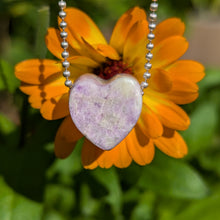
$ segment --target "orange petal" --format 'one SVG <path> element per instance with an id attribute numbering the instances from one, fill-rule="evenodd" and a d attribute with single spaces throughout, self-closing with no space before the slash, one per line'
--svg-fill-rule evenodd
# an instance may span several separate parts
<path id="1" fill-rule="evenodd" d="M 173 86 L 171 90 L 167 94 L 166 92 L 166 97 L 172 101 L 177 104 L 185 104 L 193 102 L 194 100 L 198 98 L 198 86 L 194 83 L 186 79 L 178 79 L 178 78 L 173 81 Z"/>
<path id="2" fill-rule="evenodd" d="M 136 163 L 140 165 L 144 165 L 148 164 L 153 160 L 154 156 L 154 147 L 152 141 L 145 136 L 138 127 L 139 126 L 135 126 L 126 138 L 126 143 L 129 153 Z"/>
<path id="3" fill-rule="evenodd" d="M 188 152 L 188 150 L 187 146 L 185 142 L 179 133 L 175 131 L 170 131 L 166 129 L 164 129 L 164 133 L 163 136 L 157 139 L 154 139 L 153 141 L 158 148 L 163 152 L 168 155 L 175 158 L 181 158 L 185 156 Z"/>
<path id="4" fill-rule="evenodd" d="M 108 45 L 99 44 L 97 45 L 96 46 L 96 50 L 102 55 L 110 59 L 115 60 L 120 60 L 120 57 L 116 50 L 112 47 Z"/>
<path id="5" fill-rule="evenodd" d="M 39 85 L 33 85 L 22 83 L 20 87 L 20 90 L 26 94 L 33 96 L 33 99 L 40 97 L 43 99 L 49 99 L 49 98 L 58 96 L 64 94 L 68 92 L 68 88 L 64 86 L 65 78 L 63 77 L 58 76 L 53 76 L 54 79 L 48 78 L 48 82 L 46 79 L 45 84 Z M 58 75 L 60 75 L 59 73 Z M 51 83 L 50 81 L 51 79 Z"/>
<path id="6" fill-rule="evenodd" d="M 74 56 L 69 59 L 68 60 L 73 67 L 76 67 L 77 66 L 79 70 L 83 69 L 81 68 L 85 66 L 86 67 L 95 68 L 99 66 L 99 63 L 96 62 L 92 59 L 88 57 L 84 56 Z M 72 75 L 72 72 L 71 73 Z"/>
<path id="7" fill-rule="evenodd" d="M 73 150 L 77 141 L 81 138 L 83 137 L 83 136 L 76 127 L 73 122 L 70 116 L 69 116 L 64 119 L 57 132 L 55 140 L 55 153 L 58 158 L 65 158 L 69 156 Z"/>
<path id="8" fill-rule="evenodd" d="M 137 22 L 133 25 L 128 33 L 127 38 L 124 45 L 123 56 L 123 58 L 124 62 L 128 63 L 133 66 L 135 63 L 136 65 L 136 61 L 140 59 L 145 58 L 145 54 L 146 50 L 145 46 L 146 44 L 146 39 L 148 31 L 148 23 L 146 20 L 142 20 Z"/>
<path id="9" fill-rule="evenodd" d="M 140 7 L 135 7 L 125 12 L 127 13 L 123 14 L 116 24 L 111 37 L 110 41 L 110 45 L 117 50 L 119 54 L 122 54 L 123 52 L 124 43 L 127 37 L 128 32 L 129 32 L 131 27 L 137 22 L 142 20 L 146 20 L 146 15 L 144 10 L 139 8 Z"/>
<path id="10" fill-rule="evenodd" d="M 171 79 L 166 71 L 161 69 L 152 69 L 151 74 L 152 72 L 152 75 L 148 82 L 149 84 L 149 88 L 150 88 L 156 91 L 161 92 L 168 92 L 172 87 L 172 83 Z M 142 76 L 143 78 L 143 75 Z"/>
<path id="11" fill-rule="evenodd" d="M 190 120 L 187 114 L 178 106 L 172 102 L 162 97 L 161 96 L 161 95 L 151 91 L 150 93 L 149 91 L 143 96 L 143 100 L 144 104 L 148 106 L 158 117 L 162 123 L 164 125 L 169 128 L 175 129 L 178 130 L 185 130 L 189 127 L 190 123 Z"/>
<path id="12" fill-rule="evenodd" d="M 159 68 L 164 67 L 170 64 L 180 58 L 186 51 L 188 47 L 188 43 L 184 37 L 178 36 L 173 36 L 175 37 L 170 37 L 164 40 L 157 45 L 155 47 L 153 51 L 152 51 L 154 56 L 152 60 L 152 64 L 154 68 Z"/>
<path id="13" fill-rule="evenodd" d="M 108 169 L 114 165 L 114 157 L 111 156 L 114 156 L 114 153 L 112 153 L 112 149 L 111 151 L 103 151 L 103 152 L 97 160 L 98 167 L 99 165 L 102 168 Z"/>
<path id="14" fill-rule="evenodd" d="M 92 20 L 89 16 L 82 11 L 78 9 L 74 8 L 68 8 L 64 11 L 67 13 L 65 20 L 68 24 L 68 26 L 67 30 L 74 36 L 78 36 L 78 38 L 84 38 L 88 43 L 92 45 L 97 44 L 107 44 L 107 43 L 104 37 L 97 26 Z M 59 19 L 58 17 L 58 23 L 62 22 L 61 21 L 60 17 Z"/>
<path id="15" fill-rule="evenodd" d="M 156 114 L 151 111 L 147 106 L 143 104 L 141 115 L 138 121 L 138 124 L 142 131 L 147 137 L 152 138 L 157 138 L 161 136 L 162 136 L 163 132 L 163 127 L 161 123 Z"/>
<path id="16" fill-rule="evenodd" d="M 47 33 L 45 37 L 45 42 L 49 51 L 55 56 L 58 58 L 62 60 L 63 59 L 61 55 L 61 54 L 63 51 L 61 44 L 62 40 L 60 36 L 60 31 L 54 28 L 48 28 Z M 68 50 L 70 57 L 79 54 L 70 46 L 72 45 L 69 45 Z M 68 43 L 70 40 L 70 36 L 68 36 L 67 39 Z"/>
<path id="17" fill-rule="evenodd" d="M 62 118 L 68 115 L 69 115 L 69 111 L 68 104 L 69 94 L 64 94 L 64 95 L 56 97 L 50 99 L 45 101 L 42 105 L 40 111 L 43 117 L 48 120 L 54 120 Z"/>
<path id="18" fill-rule="evenodd" d="M 132 160 L 132 159 L 129 153 L 128 152 L 126 145 L 126 143 L 123 139 L 123 141 L 116 146 L 116 147 L 109 151 L 104 151 L 102 155 L 98 158 L 98 165 L 103 168 L 109 168 L 113 165 L 114 165 L 119 168 L 125 168 L 129 166 L 131 164 Z"/>
<path id="19" fill-rule="evenodd" d="M 40 109 L 42 105 L 46 100 L 43 96 L 29 96 L 28 100 L 30 104 L 33 108 Z"/>
<path id="20" fill-rule="evenodd" d="M 169 74 L 174 77 L 180 77 L 184 78 L 193 82 L 199 82 L 205 75 L 204 70 L 204 66 L 201 64 L 195 61 L 191 60 L 179 60 L 167 67 L 167 71 L 169 71 Z"/>
<path id="21" fill-rule="evenodd" d="M 22 83 L 20 87 L 21 91 L 25 93 L 26 94 L 30 95 L 29 102 L 30 102 L 32 107 L 36 108 L 40 108 L 44 101 L 50 99 L 54 97 L 60 96 L 64 94 L 68 93 L 69 89 L 66 87 L 64 85 L 65 78 L 62 76 L 62 72 L 57 73 L 53 73 L 55 74 L 49 76 L 49 72 L 46 72 L 46 76 L 45 79 L 41 79 L 40 85 L 32 85 L 24 83 Z M 87 57 L 79 56 L 75 56 L 69 59 L 70 63 L 70 67 L 69 69 L 71 73 L 70 79 L 74 82 L 79 76 L 85 73 L 91 72 L 93 69 L 99 65 L 98 63 Z"/>
<path id="22" fill-rule="evenodd" d="M 140 55 L 138 59 L 138 56 L 136 60 L 135 60 L 133 64 L 132 69 L 134 73 L 134 77 L 138 79 L 137 80 L 141 83 L 143 80 L 143 75 L 146 71 L 144 67 L 146 62 L 145 54 L 147 53 L 140 52 Z M 142 53 L 142 57 L 141 55 Z"/>
<path id="23" fill-rule="evenodd" d="M 84 49 L 83 54 L 84 54 L 94 60 L 99 63 L 102 63 L 106 61 L 106 57 L 100 53 L 96 50 L 95 46 L 94 46 L 90 44 L 83 38 L 82 39 L 83 43 L 82 45 L 83 51 Z"/>
<path id="24" fill-rule="evenodd" d="M 80 56 L 75 56 L 67 60 L 70 62 L 70 66 L 69 69 L 71 74 L 69 79 L 73 81 L 73 82 L 79 77 L 83 74 L 87 73 L 91 73 L 93 70 L 99 66 L 99 63 L 95 62 L 95 61 L 88 57 Z"/>
<path id="25" fill-rule="evenodd" d="M 89 57 L 93 60 L 97 61 L 95 62 L 101 63 L 105 61 L 105 57 L 100 52 L 96 50 L 96 46 L 97 44 L 92 45 L 91 43 L 87 41 L 87 38 L 85 38 L 76 33 L 70 31 L 72 30 L 67 27 L 67 29 L 65 30 L 68 34 L 68 40 L 67 38 L 69 45 L 71 45 L 73 49 L 73 50 L 77 51 L 77 54 L 82 56 Z M 73 54 L 74 56 L 76 55 L 74 54 Z"/>
<path id="26" fill-rule="evenodd" d="M 185 30 L 185 26 L 183 22 L 180 19 L 176 18 L 171 18 L 167 19 L 158 24 L 155 30 L 155 35 L 156 37 L 153 42 L 155 46 L 156 45 L 159 44 L 159 43 L 167 38 L 174 36 L 181 36 L 183 35 Z"/>
<path id="27" fill-rule="evenodd" d="M 45 37 L 45 42 L 49 51 L 55 56 L 60 59 L 62 59 L 61 52 L 62 54 L 63 50 L 60 44 L 61 44 L 62 40 L 60 36 L 59 30 L 58 30 L 54 28 L 48 28 L 47 33 Z"/>
<path id="28" fill-rule="evenodd" d="M 104 151 L 97 147 L 88 140 L 86 138 L 83 145 L 81 156 L 82 158 L 82 163 L 84 167 L 84 168 L 89 169 L 93 169 L 97 167 L 98 165 L 97 159 L 101 156 Z"/>
<path id="29" fill-rule="evenodd" d="M 57 73 L 62 71 L 62 64 L 59 62 L 54 60 L 42 59 L 31 59 L 18 63 L 15 67 L 15 74 L 18 79 L 26 83 L 33 84 L 37 85 L 42 83 L 46 79 L 50 76 Z"/>
<path id="30" fill-rule="evenodd" d="M 67 14 L 66 21 L 69 25 L 68 26 L 65 30 L 68 34 L 68 39 L 67 39 L 70 45 L 76 50 L 78 54 L 85 56 L 88 56 L 93 59 L 95 57 L 97 62 L 97 59 L 98 55 L 103 58 L 96 50 L 94 51 L 93 45 L 100 44 L 107 44 L 106 40 L 105 39 L 100 31 L 94 22 L 83 12 L 75 8 L 69 8 L 65 10 Z M 62 19 L 58 18 L 58 23 L 60 23 Z M 93 53 L 95 54 L 90 54 Z"/>

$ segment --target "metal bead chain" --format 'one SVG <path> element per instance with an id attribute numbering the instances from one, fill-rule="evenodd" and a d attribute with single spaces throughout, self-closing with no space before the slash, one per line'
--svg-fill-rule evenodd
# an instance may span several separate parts
<path id="1" fill-rule="evenodd" d="M 149 32 L 147 38 L 148 36 L 148 43 L 146 47 L 148 51 L 146 55 L 146 59 L 147 61 L 145 65 L 145 69 L 146 71 L 143 76 L 144 77 L 144 81 L 141 83 L 142 95 L 144 94 L 143 90 L 148 87 L 148 85 L 147 81 L 151 76 L 150 69 L 151 71 L 152 65 L 150 62 L 153 57 L 153 55 L 151 52 L 154 47 L 154 45 L 152 42 L 152 41 L 155 37 L 154 33 L 153 32 L 156 27 L 157 16 L 156 12 L 158 8 L 158 5 L 157 0 L 152 0 L 152 2 L 150 5 L 150 12 L 148 20 L 149 20 L 149 24 L 148 29 L 149 27 Z"/>
<path id="2" fill-rule="evenodd" d="M 69 80 L 70 75 L 70 71 L 68 69 L 70 65 L 70 64 L 67 60 L 67 59 L 69 56 L 69 52 L 67 51 L 68 45 L 68 41 L 67 43 L 66 39 L 69 33 L 65 32 L 65 28 L 67 28 L 67 24 L 64 19 L 65 19 L 66 15 L 66 12 L 64 10 L 66 7 L 66 2 L 64 0 L 60 0 L 58 3 L 58 4 L 60 8 L 59 16 L 62 20 L 59 25 L 62 30 L 60 33 L 60 35 L 63 41 L 61 42 L 61 46 L 64 50 L 61 54 L 64 60 L 62 63 L 63 68 L 64 66 L 63 76 L 66 78 L 65 85 L 66 86 L 70 88 L 72 87 L 72 82 L 73 81 Z"/>

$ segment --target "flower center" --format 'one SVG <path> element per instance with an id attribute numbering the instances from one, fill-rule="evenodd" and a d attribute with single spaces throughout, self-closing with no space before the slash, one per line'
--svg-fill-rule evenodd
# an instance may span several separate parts
<path id="1" fill-rule="evenodd" d="M 116 75 L 121 73 L 128 74 L 133 74 L 132 69 L 132 68 L 127 66 L 129 65 L 125 63 L 121 60 L 119 61 L 113 60 L 109 60 L 105 63 L 104 63 L 99 67 L 95 69 L 94 68 L 94 73 L 101 78 L 108 80 L 109 79 Z"/>

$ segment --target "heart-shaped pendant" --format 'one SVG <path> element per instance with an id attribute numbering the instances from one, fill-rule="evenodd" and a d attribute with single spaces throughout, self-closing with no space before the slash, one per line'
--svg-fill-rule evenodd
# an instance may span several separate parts
<path id="1" fill-rule="evenodd" d="M 69 108 L 72 119 L 76 126 L 85 137 L 98 147 L 104 150 L 109 150 L 113 148 L 125 138 L 135 125 L 140 115 L 142 107 L 142 93 L 138 81 L 133 77 L 127 74 L 120 74 L 109 80 L 104 80 L 93 74 L 84 74 L 76 81 L 70 91 L 69 102 Z"/>

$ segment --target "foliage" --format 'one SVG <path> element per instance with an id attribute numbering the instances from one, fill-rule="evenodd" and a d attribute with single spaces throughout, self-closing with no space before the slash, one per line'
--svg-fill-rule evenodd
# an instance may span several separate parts
<path id="1" fill-rule="evenodd" d="M 220 200 L 220 114 L 220 75 L 218 69 L 207 69 L 207 75 L 200 85 L 200 98 L 185 109 L 190 113 L 192 121 L 190 128 L 182 133 L 189 146 L 189 154 L 185 159 L 181 160 L 172 159 L 157 151 L 154 162 L 144 168 L 133 164 L 128 168 L 123 170 L 112 168 L 108 170 L 96 169 L 92 171 L 84 170 L 81 165 L 80 158 L 81 147 L 83 140 L 79 141 L 76 148 L 71 156 L 64 160 L 56 159 L 53 153 L 53 140 L 60 121 L 47 121 L 41 118 L 39 112 L 30 108 L 27 102 L 27 97 L 20 93 L 18 88 L 19 84 L 13 74 L 13 67 L 19 61 L 33 57 L 50 57 L 42 43 L 50 19 L 50 24 L 56 25 L 56 1 L 35 0 L 31 1 L 3 0 L 0 4 L 1 17 L 5 17 L 0 23 L 9 24 L 6 35 L 0 34 L 1 41 L 6 43 L 1 47 L 0 66 L 0 95 L 1 105 L 8 108 L 0 108 L 0 219 L 23 220 L 42 220 L 96 219 L 167 220 L 199 219 L 201 220 L 220 219 L 220 212 L 219 208 Z M 70 1 L 71 5 L 79 7 L 88 13 L 107 31 L 105 25 L 110 25 L 128 8 L 136 4 L 147 8 L 149 1 L 144 2 L 127 0 L 119 1 L 83 0 Z M 171 1 L 161 2 L 161 16 L 174 15 L 182 16 L 187 11 L 192 10 L 192 4 L 196 5 L 196 1 Z M 16 110 L 11 113 L 11 108 Z"/>

